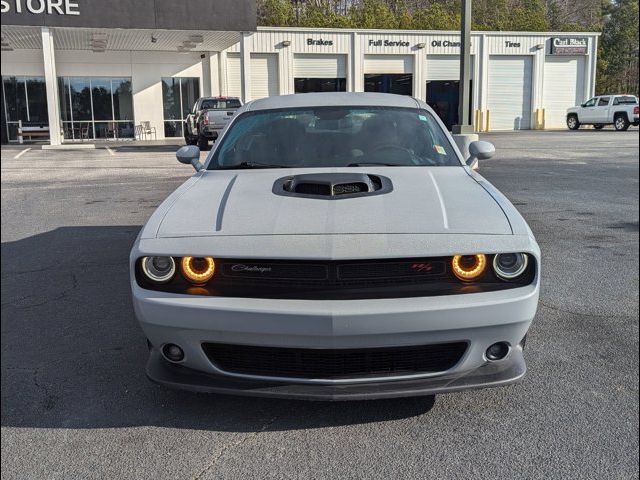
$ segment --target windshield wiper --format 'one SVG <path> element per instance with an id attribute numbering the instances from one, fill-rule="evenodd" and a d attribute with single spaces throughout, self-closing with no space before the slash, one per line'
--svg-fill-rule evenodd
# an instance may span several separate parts
<path id="1" fill-rule="evenodd" d="M 372 166 L 377 166 L 375 165 L 384 166 L 409 166 L 411 165 L 403 164 L 399 164 L 383 162 L 354 162 L 356 163 L 351 163 L 347 165 L 347 167 L 351 167 Z"/>
<path id="2" fill-rule="evenodd" d="M 219 169 L 248 169 L 257 168 L 255 169 L 262 168 L 292 168 L 291 166 L 287 166 L 274 164 L 265 164 L 257 162 L 242 162 L 238 164 L 220 167 Z"/>

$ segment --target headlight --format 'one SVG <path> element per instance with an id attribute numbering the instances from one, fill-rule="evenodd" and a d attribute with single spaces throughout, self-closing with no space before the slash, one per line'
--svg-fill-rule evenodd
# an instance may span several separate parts
<path id="1" fill-rule="evenodd" d="M 495 272 L 498 277 L 504 280 L 512 280 L 520 276 L 525 272 L 528 265 L 528 255 L 521 253 L 508 253 L 502 254 L 495 255 L 493 262 L 493 267 Z"/>
<path id="2" fill-rule="evenodd" d="M 214 276 L 215 270 L 215 262 L 213 258 L 209 257 L 183 257 L 181 263 L 181 269 L 184 276 L 187 280 L 196 285 L 200 285 L 207 282 Z"/>
<path id="3" fill-rule="evenodd" d="M 164 283 L 170 280 L 174 276 L 176 269 L 175 261 L 172 257 L 164 256 L 153 256 L 151 257 L 144 257 L 141 262 L 142 272 L 152 281 L 158 283 Z"/>
<path id="4" fill-rule="evenodd" d="M 457 255 L 452 258 L 452 268 L 455 275 L 458 279 L 465 281 L 471 281 L 480 277 L 486 269 L 487 262 L 485 254 L 479 254 L 475 255 Z"/>

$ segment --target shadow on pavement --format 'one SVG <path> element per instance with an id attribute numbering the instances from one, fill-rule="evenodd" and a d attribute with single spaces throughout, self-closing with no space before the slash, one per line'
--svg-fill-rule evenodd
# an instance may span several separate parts
<path id="1" fill-rule="evenodd" d="M 167 390 L 148 381 L 144 373 L 147 352 L 144 337 L 134 317 L 130 298 L 128 255 L 140 226 L 99 226 L 62 228 L 2 245 L 2 427 L 66 428 L 101 428 L 150 425 L 155 426 L 240 432 L 302 429 L 392 420 L 421 415 L 433 408 L 434 398 L 430 397 L 364 402 L 322 403 L 199 394 Z"/>

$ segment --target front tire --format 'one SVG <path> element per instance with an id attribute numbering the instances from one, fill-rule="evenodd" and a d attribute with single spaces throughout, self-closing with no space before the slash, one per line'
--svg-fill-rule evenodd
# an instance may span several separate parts
<path id="1" fill-rule="evenodd" d="M 602 124 L 597 124 L 593 126 L 594 128 L 594 129 L 598 130 L 602 130 L 604 127 L 604 125 Z"/>
<path id="2" fill-rule="evenodd" d="M 581 125 L 576 115 L 569 115 L 567 118 L 567 127 L 571 130 L 577 130 L 579 129 Z"/>
<path id="3" fill-rule="evenodd" d="M 208 140 L 207 138 L 203 136 L 199 136 L 197 142 L 197 144 L 200 150 L 203 151 L 207 149 L 208 147 Z"/>
<path id="4" fill-rule="evenodd" d="M 614 122 L 614 126 L 616 131 L 626 131 L 630 128 L 630 123 L 626 115 L 622 114 L 620 114 L 615 117 Z"/>

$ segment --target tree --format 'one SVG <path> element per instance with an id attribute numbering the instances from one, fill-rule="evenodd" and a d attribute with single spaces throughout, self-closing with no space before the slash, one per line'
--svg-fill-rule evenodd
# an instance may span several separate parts
<path id="1" fill-rule="evenodd" d="M 607 20 L 605 21 L 600 45 L 600 59 L 597 91 L 604 93 L 632 93 L 637 95 L 640 91 L 638 73 L 639 37 L 639 0 L 617 0 L 606 9 Z"/>

